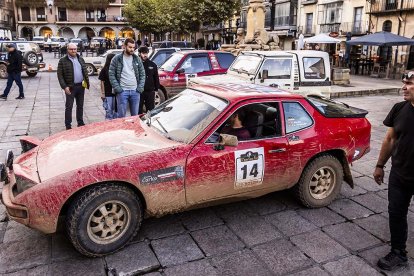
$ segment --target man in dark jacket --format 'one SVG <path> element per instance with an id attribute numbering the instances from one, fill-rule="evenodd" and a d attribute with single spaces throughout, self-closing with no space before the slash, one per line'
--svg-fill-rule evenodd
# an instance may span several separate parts
<path id="1" fill-rule="evenodd" d="M 155 107 L 155 95 L 156 91 L 158 91 L 160 86 L 157 66 L 155 63 L 148 59 L 148 55 L 149 51 L 148 47 L 143 46 L 138 49 L 139 54 L 144 66 L 145 70 L 145 74 L 146 76 L 144 90 L 141 96 L 139 114 L 143 113 L 144 104 L 147 112 L 151 110 Z"/>
<path id="2" fill-rule="evenodd" d="M 76 100 L 76 116 L 78 127 L 85 125 L 83 118 L 83 114 L 84 94 L 85 88 L 89 89 L 89 81 L 84 60 L 77 53 L 77 45 L 73 43 L 69 43 L 67 49 L 69 53 L 59 60 L 57 72 L 58 79 L 61 87 L 64 91 L 66 95 L 65 114 L 65 123 L 66 129 L 71 129 L 73 101 Z"/>
<path id="3" fill-rule="evenodd" d="M 23 85 L 21 80 L 22 64 L 23 60 L 22 53 L 16 49 L 16 46 L 13 42 L 7 45 L 8 54 L 7 61 L 7 67 L 8 79 L 6 87 L 2 95 L 0 95 L 0 99 L 6 100 L 11 88 L 14 80 L 19 88 L 19 96 L 15 99 L 24 99 Z"/>

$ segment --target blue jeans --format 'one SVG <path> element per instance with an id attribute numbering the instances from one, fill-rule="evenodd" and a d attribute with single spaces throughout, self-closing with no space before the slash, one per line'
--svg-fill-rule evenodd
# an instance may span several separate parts
<path id="1" fill-rule="evenodd" d="M 140 100 L 140 93 L 139 93 L 135 90 L 122 90 L 124 91 L 116 95 L 117 99 L 118 114 L 118 118 L 121 118 L 126 116 L 127 105 L 129 104 L 131 115 L 132 116 L 138 115 L 139 106 Z"/>
<path id="2" fill-rule="evenodd" d="M 19 96 L 24 97 L 23 86 L 21 79 L 21 73 L 9 73 L 8 76 L 7 84 L 3 94 L 7 97 L 11 89 L 13 82 L 14 80 L 19 88 Z"/>
<path id="3" fill-rule="evenodd" d="M 115 111 L 116 103 L 116 97 L 107 97 L 104 99 L 103 106 L 106 112 L 105 119 L 108 120 L 114 119 L 117 118 L 117 112 Z"/>

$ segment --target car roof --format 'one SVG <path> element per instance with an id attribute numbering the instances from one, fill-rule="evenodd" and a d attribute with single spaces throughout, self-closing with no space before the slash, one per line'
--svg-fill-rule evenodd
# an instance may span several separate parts
<path id="1" fill-rule="evenodd" d="M 293 94 L 287 91 L 281 89 L 263 85 L 253 84 L 227 83 L 223 84 L 193 84 L 189 86 L 189 88 L 210 94 L 230 101 L 234 101 L 255 98 L 265 98 L 274 99 L 275 97 L 279 98 L 288 99 L 303 99 L 303 96 L 297 94 Z"/>
<path id="2" fill-rule="evenodd" d="M 307 50 L 291 50 L 289 51 L 243 51 L 242 50 L 241 55 L 258 55 L 268 57 L 292 56 L 296 55 L 300 56 L 315 57 L 328 56 L 328 53 L 323 51 Z"/>
<path id="3" fill-rule="evenodd" d="M 178 51 L 175 53 L 172 54 L 176 54 L 178 53 L 184 55 L 192 54 L 203 53 L 209 53 L 207 54 L 216 53 L 224 53 L 232 55 L 230 52 L 221 51 L 213 50 L 184 50 L 186 51 L 180 50 L 182 51 Z"/>

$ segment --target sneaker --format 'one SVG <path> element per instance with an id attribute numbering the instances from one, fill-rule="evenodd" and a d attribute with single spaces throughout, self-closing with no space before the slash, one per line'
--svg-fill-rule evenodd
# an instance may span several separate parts
<path id="1" fill-rule="evenodd" d="M 19 96 L 14 99 L 24 99 L 26 97 L 22 96 Z"/>
<path id="2" fill-rule="evenodd" d="M 381 269 L 390 271 L 400 266 L 403 266 L 407 264 L 407 260 L 406 251 L 404 250 L 391 249 L 391 252 L 389 253 L 384 257 L 379 259 L 379 260 L 377 264 Z"/>
<path id="3" fill-rule="evenodd" d="M 66 130 L 72 129 L 71 126 L 66 126 Z"/>
<path id="4" fill-rule="evenodd" d="M 6 97 L 3 93 L 1 96 L 0 94 L 0 99 L 8 100 L 7 99 L 7 95 Z"/>

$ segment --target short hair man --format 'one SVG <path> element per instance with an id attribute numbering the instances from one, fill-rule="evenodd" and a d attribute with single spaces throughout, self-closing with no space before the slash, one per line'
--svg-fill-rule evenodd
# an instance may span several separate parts
<path id="1" fill-rule="evenodd" d="M 65 123 L 66 129 L 71 129 L 72 117 L 72 112 L 74 100 L 76 100 L 76 118 L 78 127 L 85 125 L 83 118 L 84 92 L 85 88 L 89 89 L 89 80 L 84 59 L 77 54 L 77 45 L 73 43 L 69 43 L 67 47 L 67 54 L 59 60 L 57 71 L 58 79 L 61 87 L 64 91 L 66 96 L 65 111 Z"/>
<path id="2" fill-rule="evenodd" d="M 6 100 L 14 81 L 19 88 L 19 96 L 15 99 L 25 99 L 24 95 L 23 86 L 21 79 L 22 65 L 23 60 L 22 53 L 16 49 L 16 45 L 14 43 L 10 43 L 6 45 L 8 53 L 7 58 L 7 68 L 8 78 L 6 87 L 2 95 L 0 95 L 0 99 Z"/>
<path id="3" fill-rule="evenodd" d="M 126 116 L 127 104 L 129 104 L 131 116 L 137 115 L 139 110 L 140 98 L 141 93 L 144 91 L 145 79 L 145 70 L 140 58 L 139 58 L 134 54 L 135 46 L 135 40 L 128 38 L 124 42 L 124 49 L 123 53 L 115 56 L 112 60 L 109 69 L 109 79 L 117 98 L 118 116 L 120 118 Z"/>
<path id="4" fill-rule="evenodd" d="M 152 61 L 148 59 L 149 49 L 145 46 L 141 46 L 138 51 L 144 67 L 145 69 L 146 77 L 144 89 L 143 93 L 141 95 L 140 105 L 140 109 L 139 113 L 143 113 L 144 104 L 147 112 L 152 110 L 155 106 L 155 97 L 156 91 L 158 91 L 160 87 L 157 65 Z"/>
<path id="5" fill-rule="evenodd" d="M 407 258 L 406 245 L 408 228 L 407 221 L 407 216 L 408 210 L 414 191 L 414 130 L 413 126 L 414 118 L 414 70 L 403 75 L 403 85 L 402 89 L 403 93 L 404 101 L 395 104 L 384 121 L 384 125 L 388 127 L 380 152 L 375 170 L 373 174 L 375 181 L 379 184 L 383 183 L 385 165 L 391 156 L 392 164 L 389 177 L 388 198 L 389 225 L 391 236 L 391 252 L 378 261 L 378 266 L 385 270 L 392 270 L 399 266 L 407 265 Z"/>
<path id="6" fill-rule="evenodd" d="M 228 121 L 230 125 L 226 125 L 221 131 L 222 134 L 227 134 L 235 136 L 240 140 L 246 140 L 251 138 L 251 134 L 250 133 L 243 125 L 244 119 L 245 121 L 246 113 L 241 109 L 240 109 L 231 115 Z"/>

